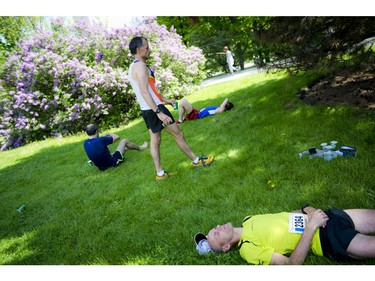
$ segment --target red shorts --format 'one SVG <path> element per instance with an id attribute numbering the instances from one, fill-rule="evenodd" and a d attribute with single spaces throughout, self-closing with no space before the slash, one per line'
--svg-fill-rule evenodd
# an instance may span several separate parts
<path id="1" fill-rule="evenodd" d="M 198 119 L 199 111 L 197 109 L 193 108 L 193 109 L 190 113 L 186 115 L 186 119 L 189 120 L 193 120 Z"/>

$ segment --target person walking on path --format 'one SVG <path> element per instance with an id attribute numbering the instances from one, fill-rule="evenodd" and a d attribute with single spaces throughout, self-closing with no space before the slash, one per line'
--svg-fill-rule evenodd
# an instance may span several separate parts
<path id="1" fill-rule="evenodd" d="M 180 128 L 176 125 L 174 118 L 164 104 L 174 105 L 175 99 L 167 99 L 158 92 L 155 86 L 155 77 L 154 73 L 146 63 L 149 58 L 150 53 L 150 49 L 148 41 L 145 37 L 134 37 L 129 44 L 129 48 L 131 53 L 135 59 L 129 67 L 128 76 L 131 85 L 135 93 L 136 97 L 141 109 L 143 118 L 150 135 L 150 150 L 156 172 L 156 181 L 163 180 L 175 174 L 169 173 L 162 168 L 160 154 L 161 132 L 164 129 L 173 136 L 179 149 L 187 155 L 191 159 L 193 167 L 206 167 L 211 165 L 215 156 L 202 157 L 198 157 L 191 149 L 185 138 L 183 133 Z"/>
<path id="2" fill-rule="evenodd" d="M 232 74 L 237 70 L 234 66 L 234 57 L 232 51 L 228 49 L 230 48 L 227 46 L 224 47 L 224 52 L 219 52 L 216 54 L 224 54 L 226 55 L 226 59 L 230 73 Z"/>

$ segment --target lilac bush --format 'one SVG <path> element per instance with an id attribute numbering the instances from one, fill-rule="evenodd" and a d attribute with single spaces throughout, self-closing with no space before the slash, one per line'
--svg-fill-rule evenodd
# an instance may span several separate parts
<path id="1" fill-rule="evenodd" d="M 0 139 L 2 143 L 1 150 L 17 147 L 29 142 L 53 136 L 61 136 L 82 131 L 85 125 L 92 122 L 99 123 L 102 128 L 117 126 L 130 118 L 139 117 L 139 109 L 127 77 L 127 70 L 133 59 L 128 49 L 128 45 L 133 36 L 140 35 L 148 38 L 152 50 L 149 64 L 157 67 L 158 88 L 164 96 L 178 98 L 186 95 L 193 91 L 204 77 L 204 67 L 205 59 L 200 49 L 193 47 L 188 48 L 182 44 L 180 36 L 173 30 L 169 30 L 157 24 L 154 18 L 146 18 L 135 27 L 114 28 L 110 29 L 101 24 L 88 24 L 83 21 L 67 25 L 62 17 L 52 21 L 50 29 L 38 31 L 26 40 L 20 42 L 17 51 L 10 55 L 1 72 L 0 83 Z"/>

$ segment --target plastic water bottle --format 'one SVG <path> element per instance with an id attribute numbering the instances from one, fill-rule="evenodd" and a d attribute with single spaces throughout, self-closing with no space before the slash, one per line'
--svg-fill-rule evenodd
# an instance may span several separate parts
<path id="1" fill-rule="evenodd" d="M 339 150 L 334 150 L 336 147 L 337 141 L 331 141 L 330 144 L 326 143 L 321 143 L 321 149 L 318 149 L 314 147 L 299 153 L 299 157 L 301 158 L 305 155 L 309 155 L 309 159 L 315 158 L 318 157 L 324 158 L 324 160 L 329 161 L 338 157 L 347 157 L 349 156 L 354 157 L 356 154 L 357 150 L 355 147 L 347 146 L 343 146 L 338 149 Z"/>
<path id="2" fill-rule="evenodd" d="M 301 158 L 305 155 L 310 155 L 310 156 L 316 153 L 317 153 L 316 149 L 317 148 L 313 147 L 311 148 L 310 148 L 306 150 L 299 153 L 299 157 Z"/>
<path id="3" fill-rule="evenodd" d="M 323 150 L 325 151 L 329 151 L 335 149 L 337 142 L 338 141 L 331 141 L 329 146 L 327 143 L 322 143 L 321 145 Z"/>
<path id="4" fill-rule="evenodd" d="M 331 141 L 329 146 L 327 143 L 323 143 L 321 144 L 323 151 L 323 156 L 324 160 L 329 161 L 336 158 L 336 157 L 340 156 L 340 152 L 339 154 L 338 151 L 334 151 L 332 150 L 336 147 L 337 141 Z"/>
<path id="5" fill-rule="evenodd" d="M 323 157 L 324 150 L 318 149 L 317 148 L 315 153 L 310 155 L 309 158 L 310 159 L 318 157 Z"/>
<path id="6" fill-rule="evenodd" d="M 21 214 L 22 214 L 25 209 L 26 209 L 26 205 L 21 205 L 17 210 L 18 213 Z"/>
<path id="7" fill-rule="evenodd" d="M 173 109 L 176 110 L 178 110 L 178 101 L 175 101 L 174 106 L 173 104 Z"/>
<path id="8" fill-rule="evenodd" d="M 333 141 L 329 142 L 331 143 L 331 148 L 334 149 L 336 148 L 337 141 Z"/>
<path id="9" fill-rule="evenodd" d="M 323 158 L 327 161 L 329 161 L 338 157 L 339 156 L 343 156 L 343 153 L 340 151 L 338 150 L 334 151 L 330 150 L 328 151 L 323 153 Z"/>
<path id="10" fill-rule="evenodd" d="M 329 161 L 330 161 L 335 158 L 337 157 L 336 153 L 330 150 L 326 151 L 323 154 L 323 156 L 324 160 Z"/>

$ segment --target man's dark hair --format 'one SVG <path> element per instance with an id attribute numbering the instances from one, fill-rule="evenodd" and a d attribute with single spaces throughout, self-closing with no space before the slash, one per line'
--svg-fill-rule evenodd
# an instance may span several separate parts
<path id="1" fill-rule="evenodd" d="M 225 110 L 229 110 L 233 108 L 234 107 L 233 103 L 228 101 L 225 106 Z"/>
<path id="2" fill-rule="evenodd" d="M 89 124 L 86 128 L 86 133 L 90 136 L 95 135 L 96 131 L 97 133 L 98 127 L 96 124 Z"/>
<path id="3" fill-rule="evenodd" d="M 141 36 L 136 36 L 138 37 L 135 37 L 130 41 L 129 46 L 130 51 L 132 55 L 135 55 L 137 52 L 137 48 L 141 47 L 143 42 L 143 40 L 144 40 L 148 41 L 147 40 L 146 38 Z"/>

